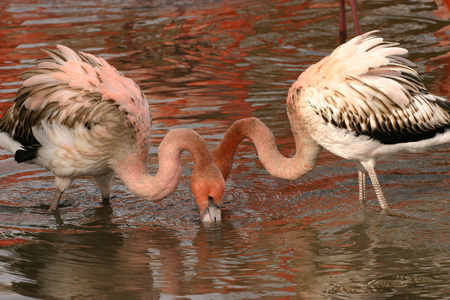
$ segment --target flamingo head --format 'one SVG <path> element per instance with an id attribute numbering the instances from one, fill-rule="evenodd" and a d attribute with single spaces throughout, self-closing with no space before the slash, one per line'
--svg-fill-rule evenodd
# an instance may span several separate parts
<path id="1" fill-rule="evenodd" d="M 214 166 L 207 171 L 195 174 L 195 171 L 192 177 L 192 191 L 197 205 L 200 211 L 200 221 L 206 223 L 218 223 L 221 219 L 221 210 L 223 199 L 225 195 L 225 181 L 219 170 Z"/>

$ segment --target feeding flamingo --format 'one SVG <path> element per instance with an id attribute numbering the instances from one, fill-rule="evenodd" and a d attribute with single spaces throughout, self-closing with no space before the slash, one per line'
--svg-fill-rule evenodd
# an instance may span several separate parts
<path id="1" fill-rule="evenodd" d="M 339 156 L 355 162 L 358 168 L 359 188 L 359 199 L 361 203 L 365 201 L 365 171 L 369 174 L 382 210 L 387 210 L 388 206 L 374 169 L 377 161 L 402 151 L 413 152 L 422 151 L 432 146 L 450 142 L 450 102 L 429 93 L 417 72 L 412 68 L 413 64 L 402 56 L 406 54 L 407 50 L 399 47 L 394 43 L 385 42 L 372 31 L 354 38 L 339 47 L 328 56 L 305 70 L 293 84 L 289 90 L 287 98 L 287 111 L 296 144 L 296 155 L 291 158 L 284 157 L 277 149 L 273 133 L 257 118 L 248 118 L 237 121 L 229 128 L 222 141 L 212 152 L 214 160 L 226 180 L 229 176 L 235 151 L 240 142 L 247 137 L 254 141 L 260 161 L 271 175 L 285 179 L 294 180 L 308 173 L 314 168 L 322 147 Z"/>
<path id="2" fill-rule="evenodd" d="M 0 121 L 0 147 L 12 152 L 16 161 L 34 163 L 47 169 L 55 175 L 56 193 L 49 210 L 56 211 L 62 195 L 76 177 L 83 176 L 91 176 L 98 188 L 105 203 L 109 202 L 113 175 L 115 171 L 132 193 L 153 201 L 165 198 L 175 191 L 181 176 L 180 156 L 183 150 L 189 151 L 194 161 L 192 177 L 192 190 L 203 221 L 220 220 L 220 208 L 224 195 L 225 182 L 220 172 L 214 164 L 205 142 L 196 132 L 190 129 L 175 129 L 168 132 L 159 147 L 159 169 L 155 177 L 149 174 L 146 167 L 151 135 L 151 118 L 148 102 L 138 86 L 130 79 L 124 76 L 102 58 L 81 52 L 76 52 L 62 45 L 57 45 L 58 50 L 43 50 L 49 57 L 40 59 L 36 68 L 23 73 L 24 83 L 18 91 L 14 103 Z"/>

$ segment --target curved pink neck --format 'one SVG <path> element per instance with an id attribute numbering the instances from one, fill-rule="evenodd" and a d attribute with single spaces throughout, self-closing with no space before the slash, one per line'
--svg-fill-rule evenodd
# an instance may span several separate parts
<path id="1" fill-rule="evenodd" d="M 114 170 L 124 182 L 131 192 L 144 198 L 155 201 L 160 200 L 170 195 L 176 190 L 181 176 L 182 170 L 180 159 L 182 151 L 186 150 L 190 153 L 194 161 L 193 177 L 207 171 L 208 167 L 213 166 L 212 159 L 205 142 L 193 129 L 172 129 L 165 137 L 158 148 L 159 164 L 158 173 L 154 176 L 149 174 L 146 165 L 146 156 L 139 152 L 133 152 L 123 157 L 115 163 Z"/>
<path id="2" fill-rule="evenodd" d="M 221 172 L 226 181 L 231 171 L 234 155 L 237 147 L 244 138 L 250 138 L 256 146 L 259 158 L 266 169 L 272 176 L 290 180 L 295 180 L 310 172 L 314 168 L 319 155 L 321 153 L 322 147 L 313 140 L 306 131 L 298 132 L 294 132 L 296 144 L 296 152 L 295 156 L 291 158 L 287 158 L 282 155 L 277 148 L 275 139 L 271 131 L 263 122 L 256 118 L 247 118 L 236 121 L 227 131 L 222 141 L 212 152 L 214 162 Z M 304 134 L 300 138 L 299 134 Z"/>

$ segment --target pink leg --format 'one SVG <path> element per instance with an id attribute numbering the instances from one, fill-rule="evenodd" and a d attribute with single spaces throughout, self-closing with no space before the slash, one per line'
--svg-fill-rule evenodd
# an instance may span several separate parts
<path id="1" fill-rule="evenodd" d="M 347 36 L 346 38 L 347 33 L 346 26 L 345 5 L 345 0 L 339 0 L 339 6 L 340 28 L 340 32 L 339 34 L 340 38 L 340 42 L 341 44 L 345 43 Z"/>
<path id="2" fill-rule="evenodd" d="M 359 21 L 358 15 L 357 14 L 356 1 L 354 0 L 350 0 L 350 2 L 354 27 L 356 35 L 360 35 L 362 33 L 361 31 L 361 27 Z"/>
<path id="3" fill-rule="evenodd" d="M 345 42 L 347 38 L 346 19 L 345 12 L 345 0 L 339 0 L 339 5 L 340 27 L 340 44 L 345 43 Z M 360 35 L 362 33 L 360 24 L 357 12 L 356 4 L 356 0 L 349 0 L 350 2 L 351 9 L 354 26 L 355 33 L 356 35 Z"/>

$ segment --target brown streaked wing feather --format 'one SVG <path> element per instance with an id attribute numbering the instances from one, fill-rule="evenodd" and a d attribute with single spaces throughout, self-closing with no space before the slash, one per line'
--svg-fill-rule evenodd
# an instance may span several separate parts
<path id="1" fill-rule="evenodd" d="M 93 126 L 94 120 L 97 117 L 92 113 L 95 111 L 99 114 L 98 110 L 93 110 L 93 106 L 101 105 L 104 106 L 112 106 L 121 114 L 126 115 L 125 112 L 121 112 L 116 108 L 119 106 L 112 101 L 101 101 L 101 95 L 97 93 L 91 93 L 86 96 L 92 104 L 89 108 L 81 106 L 75 113 L 63 118 L 60 117 L 65 109 L 56 102 L 47 102 L 45 106 L 41 107 L 35 111 L 26 109 L 24 103 L 26 97 L 28 93 L 24 93 L 17 98 L 15 104 L 8 110 L 0 121 L 0 131 L 6 132 L 12 135 L 13 138 L 21 143 L 25 146 L 39 146 L 38 142 L 33 135 L 32 128 L 39 125 L 41 121 L 45 120 L 51 123 L 56 123 L 73 128 L 79 123 L 83 124 L 89 128 Z"/>
<path id="2" fill-rule="evenodd" d="M 379 107 L 374 107 L 374 103 L 386 103 L 374 97 L 372 106 L 369 104 L 358 112 L 352 106 L 341 106 L 338 111 L 332 103 L 338 101 L 345 101 L 345 99 L 337 99 L 333 96 L 333 101 L 328 101 L 328 98 L 320 103 L 320 105 L 312 101 L 308 103 L 326 123 L 330 123 L 336 127 L 354 132 L 357 135 L 365 135 L 380 141 L 385 144 L 392 144 L 417 141 L 433 137 L 438 133 L 441 133 L 450 128 L 450 103 L 442 98 L 429 94 L 419 94 L 412 97 L 410 104 L 405 107 L 394 105 L 387 112 Z"/>
<path id="3" fill-rule="evenodd" d="M 48 56 L 37 60 L 40 64 L 35 68 L 23 73 L 24 84 L 18 91 L 13 105 L 0 121 L 0 130 L 10 133 L 13 137 L 24 145 L 37 145 L 37 141 L 33 135 L 32 128 L 44 120 L 72 127 L 81 124 L 89 128 L 95 125 L 103 112 L 99 108 L 105 109 L 111 114 L 117 113 L 116 120 L 126 118 L 136 129 L 139 122 L 150 122 L 148 103 L 139 87 L 129 79 L 125 77 L 101 58 L 86 53 L 76 52 L 62 46 L 58 46 L 58 50 L 43 49 Z"/>

